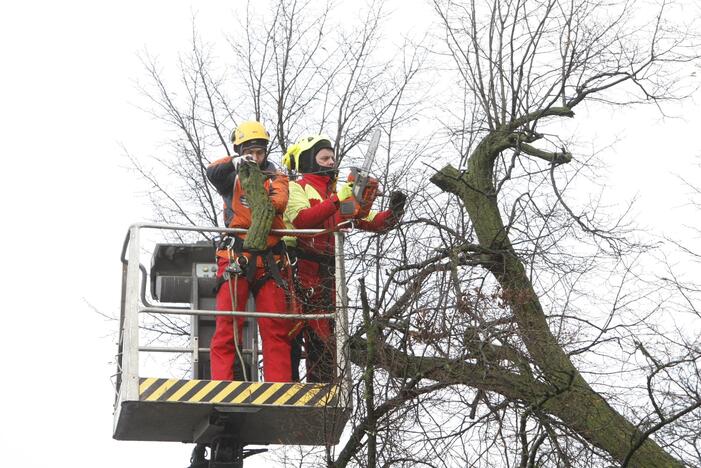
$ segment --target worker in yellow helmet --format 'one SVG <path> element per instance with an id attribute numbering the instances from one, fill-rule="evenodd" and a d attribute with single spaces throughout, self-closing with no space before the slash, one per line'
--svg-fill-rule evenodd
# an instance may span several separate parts
<path id="1" fill-rule="evenodd" d="M 227 237 L 225 244 L 217 251 L 219 287 L 216 299 L 216 310 L 229 311 L 245 311 L 249 290 L 256 300 L 256 310 L 263 312 L 286 313 L 289 276 L 286 262 L 285 245 L 280 236 L 270 234 L 267 239 L 267 249 L 260 251 L 248 251 L 242 247 L 245 235 L 232 235 Z M 273 229 L 284 229 L 283 214 L 288 202 L 288 177 L 278 170 L 268 159 L 269 134 L 261 123 L 256 121 L 241 122 L 232 135 L 232 141 L 237 157 L 227 156 L 212 163 L 207 169 L 207 177 L 224 199 L 224 213 L 225 225 L 230 228 L 249 228 L 251 224 L 251 211 L 238 175 L 238 170 L 243 163 L 257 164 L 265 177 L 264 184 L 275 212 L 272 224 Z M 292 326 L 289 320 L 265 317 L 257 320 L 262 340 L 264 377 L 266 381 L 279 382 L 292 382 L 290 366 L 291 337 L 290 332 Z M 239 345 L 242 337 L 243 317 L 236 317 L 236 327 L 232 316 L 217 315 L 216 328 L 211 343 L 211 376 L 213 380 L 234 380 L 234 361 L 241 358 Z"/>
<path id="2" fill-rule="evenodd" d="M 310 135 L 302 138 L 295 144 L 289 147 L 283 158 L 283 164 L 288 170 L 298 172 L 302 177 L 289 183 L 289 199 L 284 218 L 288 229 L 328 229 L 328 233 L 309 238 L 285 238 L 290 252 L 297 257 L 297 277 L 304 291 L 313 291 L 310 296 L 301 300 L 305 313 L 328 313 L 334 311 L 335 286 L 334 236 L 333 231 L 341 221 L 339 210 L 340 202 L 352 196 L 352 184 L 345 184 L 336 192 L 337 169 L 334 147 L 326 135 Z M 296 323 L 294 333 L 303 340 L 307 356 L 306 363 L 306 382 L 327 382 L 334 378 L 335 346 L 332 332 L 333 322 L 322 319 Z M 390 209 L 382 212 L 371 211 L 367 217 L 355 223 L 358 228 L 369 231 L 382 232 L 394 226 L 403 216 L 406 197 L 400 190 L 390 195 Z M 299 355 L 292 358 L 293 377 L 298 377 Z"/>

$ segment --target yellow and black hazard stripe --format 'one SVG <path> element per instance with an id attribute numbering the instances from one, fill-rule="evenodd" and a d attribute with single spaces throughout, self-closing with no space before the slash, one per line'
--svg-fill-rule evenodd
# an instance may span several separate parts
<path id="1" fill-rule="evenodd" d="M 165 402 L 206 403 L 254 405 L 276 405 L 314 407 L 335 406 L 338 402 L 339 386 L 332 384 L 315 384 L 229 381 L 164 379 L 154 378 L 140 378 L 139 399 L 143 401 Z"/>

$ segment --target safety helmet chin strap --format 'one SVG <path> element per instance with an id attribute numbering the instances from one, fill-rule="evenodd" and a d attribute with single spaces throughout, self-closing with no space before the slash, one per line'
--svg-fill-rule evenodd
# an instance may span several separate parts
<path id="1" fill-rule="evenodd" d="M 324 167 L 317 164 L 317 170 L 316 174 L 327 176 L 331 179 L 333 179 L 337 178 L 338 174 L 338 169 L 335 165 L 330 167 Z"/>

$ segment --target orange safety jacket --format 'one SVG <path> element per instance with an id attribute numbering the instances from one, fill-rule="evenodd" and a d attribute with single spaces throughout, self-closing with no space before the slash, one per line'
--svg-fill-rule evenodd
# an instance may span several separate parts
<path id="1" fill-rule="evenodd" d="M 251 224 L 251 211 L 246 199 L 245 193 L 232 162 L 232 157 L 228 156 L 215 161 L 207 167 L 207 177 L 224 200 L 224 218 L 226 226 L 232 228 L 249 228 Z M 270 200 L 276 214 L 272 223 L 271 229 L 285 229 L 283 217 L 288 201 L 288 189 L 289 179 L 270 162 L 267 162 L 262 171 L 265 176 L 264 187 L 268 191 Z M 281 235 L 268 234 L 267 245 L 270 249 L 281 241 Z M 217 255 L 228 259 L 228 252 L 224 250 L 219 250 Z M 246 234 L 237 234 L 241 239 L 245 239 Z"/>

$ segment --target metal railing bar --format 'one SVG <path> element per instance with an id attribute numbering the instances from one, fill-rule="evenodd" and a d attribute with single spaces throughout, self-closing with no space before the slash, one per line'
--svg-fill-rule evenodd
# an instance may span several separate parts
<path id="1" fill-rule="evenodd" d="M 139 347 L 139 352 L 148 352 L 171 353 L 193 353 L 193 348 L 189 347 Z M 241 354 L 252 354 L 254 350 L 250 349 L 241 349 Z M 210 352 L 210 348 L 199 348 L 197 352 Z"/>
<path id="2" fill-rule="evenodd" d="M 240 228 L 199 227 L 197 226 L 173 225 L 157 223 L 136 223 L 131 225 L 124 239 L 121 256 L 122 263 L 127 263 L 126 254 L 130 239 L 131 228 L 135 228 L 140 229 L 144 228 L 151 229 L 199 232 L 215 232 L 227 234 L 246 234 L 249 230 Z M 326 232 L 326 229 L 271 229 L 269 233 L 284 236 L 314 236 Z M 338 228 L 343 228 L 352 223 L 349 221 L 345 221 L 337 225 Z"/>
<path id="3" fill-rule="evenodd" d="M 182 347 L 139 347 L 139 352 L 153 352 L 166 353 L 170 352 L 175 353 L 192 353 L 193 351 L 192 347 L 186 347 L 188 348 Z"/>
<path id="4" fill-rule="evenodd" d="M 136 223 L 131 225 L 125 237 L 122 249 L 121 259 L 122 263 L 127 263 L 126 254 L 130 238 L 131 228 L 143 229 L 142 228 L 165 230 L 200 232 L 214 232 L 232 234 L 246 234 L 249 230 L 240 228 L 199 227 L 197 226 L 173 225 L 157 223 Z M 269 233 L 284 236 L 312 236 L 328 232 L 326 229 L 271 229 Z M 336 227 L 340 229 L 352 226 L 352 220 L 340 222 Z"/>
<path id="5" fill-rule="evenodd" d="M 140 229 L 146 228 L 153 229 L 183 231 L 200 232 L 213 232 L 235 234 L 245 234 L 249 231 L 247 229 L 237 228 L 204 227 L 196 226 L 174 225 L 155 223 L 136 223 L 131 226 Z M 270 234 L 295 236 L 313 235 L 320 234 L 326 231 L 325 229 L 270 229 Z M 345 222 L 338 225 L 340 227 L 349 223 Z"/>
<path id="6" fill-rule="evenodd" d="M 170 302 L 152 301 L 148 300 L 146 296 L 146 285 L 148 277 L 148 273 L 146 269 L 143 264 L 139 264 L 139 267 L 142 273 L 140 297 L 141 297 L 142 304 L 148 307 L 157 307 L 159 306 L 166 307 L 175 309 L 181 309 L 186 310 L 192 307 L 192 303 L 182 303 Z"/>
<path id="7" fill-rule="evenodd" d="M 211 348 L 199 348 L 196 341 L 193 346 L 177 347 L 139 346 L 139 313 L 191 316 L 228 316 L 276 318 L 298 320 L 333 319 L 337 321 L 336 335 L 338 339 L 337 362 L 345 371 L 338 376 L 346 379 L 344 405 L 351 405 L 350 394 L 350 369 L 347 365 L 347 344 L 343 334 L 348 334 L 348 325 L 344 317 L 348 307 L 345 286 L 345 277 L 343 265 L 343 233 L 345 229 L 354 225 L 351 221 L 346 221 L 330 229 L 273 229 L 269 233 L 280 236 L 313 237 L 323 234 L 334 232 L 336 237 L 336 281 L 342 285 L 337 291 L 336 304 L 336 312 L 320 314 L 298 314 L 263 312 L 193 310 L 188 303 L 161 303 L 157 301 L 148 301 L 147 286 L 148 271 L 139 261 L 140 230 L 148 229 L 228 234 L 246 234 L 248 229 L 175 225 L 156 223 L 136 223 L 131 225 L 127 233 L 122 247 L 121 260 L 123 265 L 122 292 L 122 304 L 120 314 L 119 360 L 116 381 L 117 396 L 114 408 L 121 409 L 120 402 L 138 400 L 139 376 L 138 372 L 140 352 L 188 353 L 195 353 L 209 352 Z M 253 350 L 247 348 L 242 352 L 247 355 L 253 354 Z M 118 411 L 115 417 L 115 424 L 119 417 Z M 144 276 L 140 285 L 139 276 Z"/>
<path id="8" fill-rule="evenodd" d="M 267 312 L 223 311 L 193 309 L 187 310 L 173 309 L 154 307 L 146 307 L 138 309 L 140 313 L 178 315 L 207 316 L 220 315 L 229 316 L 273 318 L 309 320 L 318 319 L 332 319 L 336 318 L 336 313 L 316 314 L 291 314 Z"/>

